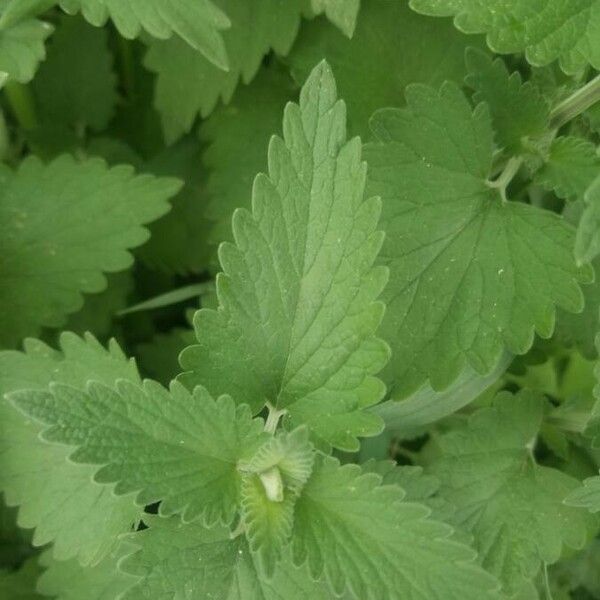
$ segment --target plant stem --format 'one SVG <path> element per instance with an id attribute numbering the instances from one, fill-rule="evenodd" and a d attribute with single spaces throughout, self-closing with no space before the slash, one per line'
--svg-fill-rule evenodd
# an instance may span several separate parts
<path id="1" fill-rule="evenodd" d="M 133 101 L 135 93 L 135 71 L 133 54 L 132 53 L 131 42 L 120 35 L 117 36 L 119 51 L 119 57 L 121 65 L 122 82 L 126 97 L 129 101 Z"/>
<path id="2" fill-rule="evenodd" d="M 4 90 L 7 100 L 12 111 L 20 126 L 25 130 L 33 130 L 37 125 L 37 119 L 33 95 L 29 87 L 16 81 L 8 81 L 5 85 Z"/>
<path id="3" fill-rule="evenodd" d="M 582 113 L 600 100 L 600 75 L 597 76 L 570 96 L 556 106 L 552 111 L 550 117 L 550 129 L 558 129 L 574 118 Z"/>
<path id="4" fill-rule="evenodd" d="M 515 156 L 510 158 L 503 170 L 496 180 L 487 182 L 488 186 L 499 190 L 501 196 L 503 201 L 507 202 L 506 189 L 522 165 L 523 158 L 519 156 Z"/>
<path id="5" fill-rule="evenodd" d="M 273 434 L 277 428 L 280 418 L 286 413 L 286 409 L 279 410 L 269 403 L 267 402 L 268 414 L 264 428 L 265 432 Z"/>

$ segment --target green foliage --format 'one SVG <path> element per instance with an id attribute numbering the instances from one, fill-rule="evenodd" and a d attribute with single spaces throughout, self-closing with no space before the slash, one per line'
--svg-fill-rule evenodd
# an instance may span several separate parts
<path id="1" fill-rule="evenodd" d="M 229 393 L 238 402 L 246 402 L 257 412 L 267 403 L 287 411 L 293 423 L 309 423 L 315 435 L 331 445 L 350 450 L 357 448 L 356 436 L 378 433 L 380 426 L 378 419 L 362 410 L 380 399 L 385 389 L 375 376 L 388 358 L 388 347 L 374 335 L 384 308 L 376 299 L 387 279 L 386 269 L 371 266 L 383 240 L 376 228 L 381 205 L 377 199 L 364 197 L 366 166 L 361 160 L 359 139 L 346 141 L 344 103 L 338 100 L 330 68 L 324 62 L 311 74 L 301 93 L 299 105 L 287 104 L 284 120 L 284 138 L 272 137 L 269 147 L 269 174 L 254 179 L 252 213 L 242 209 L 233 214 L 234 243 L 222 244 L 219 255 L 225 272 L 217 277 L 218 310 L 200 310 L 193 320 L 199 342 L 182 353 L 183 381 L 190 387 L 202 382 L 213 394 Z M 314 170 L 302 168 L 307 164 L 315 165 Z"/>
<path id="2" fill-rule="evenodd" d="M 486 33 L 488 45 L 494 52 L 503 53 L 524 52 L 529 63 L 539 66 L 546 65 L 557 59 L 567 73 L 576 73 L 588 64 L 600 69 L 600 43 L 596 34 L 600 21 L 599 0 L 576 0 L 570 3 L 559 0 L 490 0 L 483 3 L 478 0 L 410 0 L 411 7 L 423 14 L 444 17 L 454 16 L 454 22 L 457 28 L 466 33 Z"/>
<path id="3" fill-rule="evenodd" d="M 589 600 L 600 596 L 600 79 L 599 0 L 0 0 L 0 599 L 5 600 L 546 600 Z"/>
<path id="4" fill-rule="evenodd" d="M 78 163 L 71 156 L 63 155 L 46 166 L 34 157 L 26 158 L 16 172 L 3 165 L 0 174 L 3 183 L 0 198 L 0 233 L 2 254 L 6 257 L 0 266 L 1 343 L 12 346 L 25 336 L 37 334 L 41 326 L 58 326 L 65 322 L 65 316 L 82 308 L 82 293 L 99 293 L 107 286 L 103 272 L 114 272 L 126 269 L 133 260 L 128 250 L 144 242 L 148 234 L 142 226 L 169 211 L 168 199 L 181 187 L 177 180 L 155 178 L 148 175 L 136 175 L 132 168 L 124 165 L 109 169 L 104 161 L 93 159 Z"/>
<path id="5" fill-rule="evenodd" d="M 102 26 L 110 16 L 121 34 L 126 38 L 138 37 L 142 29 L 157 39 L 166 39 L 176 34 L 194 49 L 199 51 L 212 63 L 223 70 L 228 68 L 227 52 L 222 37 L 222 31 L 230 26 L 230 18 L 211 0 L 136 0 L 60 0 L 61 7 L 70 14 L 80 11 L 92 25 Z"/>

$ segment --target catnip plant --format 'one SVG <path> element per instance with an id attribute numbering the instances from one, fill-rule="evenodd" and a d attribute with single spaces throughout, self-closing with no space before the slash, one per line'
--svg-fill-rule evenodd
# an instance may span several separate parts
<path id="1" fill-rule="evenodd" d="M 13 600 L 590 600 L 600 597 L 600 362 L 600 0 L 285 0 L 2 0 L 0 15 L 0 599 Z"/>

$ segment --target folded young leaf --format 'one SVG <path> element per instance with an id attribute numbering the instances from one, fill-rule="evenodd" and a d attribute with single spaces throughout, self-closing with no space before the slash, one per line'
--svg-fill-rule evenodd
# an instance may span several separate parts
<path id="1" fill-rule="evenodd" d="M 259 574 L 244 536 L 233 538 L 227 529 L 219 527 L 206 530 L 199 522 L 184 524 L 177 518 L 163 519 L 149 517 L 148 522 L 150 528 L 134 535 L 131 540 L 141 548 L 121 565 L 123 569 L 141 578 L 139 583 L 123 596 L 123 600 L 190 598 L 207 598 L 235 600 L 331 600 L 332 594 L 326 585 L 312 581 L 305 569 L 295 568 L 288 556 L 279 565 L 273 577 L 269 580 Z"/>
<path id="2" fill-rule="evenodd" d="M 116 600 L 137 581 L 135 577 L 120 570 L 117 565 L 121 559 L 131 553 L 132 549 L 128 544 L 121 543 L 97 564 L 92 566 L 82 566 L 77 560 L 63 561 L 58 561 L 52 558 L 51 552 L 46 552 L 40 556 L 39 563 L 45 570 L 38 579 L 37 590 L 44 597 L 49 597 L 55 600 Z"/>
<path id="3" fill-rule="evenodd" d="M 600 177 L 598 177 L 589 188 L 584 195 L 584 199 L 586 206 L 580 220 L 575 243 L 575 256 L 580 263 L 589 262 L 593 261 L 600 253 Z"/>
<path id="4" fill-rule="evenodd" d="M 79 162 L 65 154 L 46 166 L 33 156 L 25 159 L 15 173 L 4 165 L 0 171 L 2 190 L 0 194 L 0 247 L 3 258 L 0 268 L 0 343 L 12 347 L 25 336 L 36 334 L 42 326 L 55 327 L 64 323 L 66 315 L 77 311 L 83 303 L 82 294 L 101 292 L 107 284 L 103 273 L 124 270 L 133 262 L 128 250 L 146 241 L 148 234 L 143 225 L 169 211 L 168 199 L 178 191 L 180 184 L 177 180 L 143 175 L 137 177 L 131 167 L 121 166 L 110 168 L 99 158 Z"/>
<path id="5" fill-rule="evenodd" d="M 324 441 L 340 448 L 357 449 L 356 436 L 372 435 L 380 430 L 379 418 L 362 410 L 380 400 L 385 388 L 375 376 L 388 359 L 388 347 L 374 335 L 382 317 L 383 305 L 376 301 L 387 279 L 386 268 L 372 266 L 382 242 L 382 233 L 376 230 L 381 205 L 377 199 L 364 197 L 366 166 L 361 160 L 361 146 L 359 138 L 346 142 L 344 104 L 337 99 L 334 78 L 326 62 L 318 65 L 301 91 L 300 104 L 287 104 L 284 119 L 284 139 L 273 137 L 269 147 L 269 176 L 260 174 L 254 181 L 252 213 L 242 209 L 233 214 L 234 244 L 222 244 L 219 253 L 224 272 L 216 278 L 220 309 L 197 311 L 194 322 L 199 344 L 185 350 L 181 357 L 183 380 L 190 388 L 201 382 L 214 394 L 230 393 L 237 402 L 247 403 L 257 412 L 268 402 L 274 407 L 287 410 L 294 424 L 308 423 L 314 433 Z"/>
<path id="6" fill-rule="evenodd" d="M 447 80 L 462 81 L 466 71 L 464 54 L 467 44 L 477 45 L 477 41 L 466 37 L 455 30 L 450 23 L 419 16 L 410 10 L 405 0 L 370 0 L 363 3 L 354 35 L 349 39 L 323 19 L 304 24 L 288 60 L 295 78 L 301 84 L 320 60 L 326 59 L 334 71 L 341 96 L 348 105 L 348 122 L 351 133 L 367 139 L 369 133 L 368 120 L 376 109 L 404 104 L 404 88 L 411 83 L 424 83 L 436 86 Z"/>
<path id="7" fill-rule="evenodd" d="M 315 454 L 309 440 L 309 430 L 305 427 L 301 427 L 289 433 L 282 432 L 266 441 L 248 463 L 239 467 L 245 474 L 242 491 L 242 518 L 251 550 L 257 557 L 260 567 L 268 576 L 272 575 L 291 534 L 293 523 L 294 506 L 312 471 Z"/>
<path id="8" fill-rule="evenodd" d="M 116 87 L 117 79 L 113 71 L 113 59 L 108 47 L 108 30 L 93 27 L 80 18 L 64 16 L 60 21 L 49 46 L 47 58 L 42 64 L 32 84 L 39 116 L 43 126 L 50 123 L 53 128 L 64 125 L 78 130 L 80 134 L 87 126 L 98 131 L 105 129 L 112 116 L 118 99 Z"/>
<path id="9" fill-rule="evenodd" d="M 547 158 L 540 170 L 535 173 L 534 182 L 548 190 L 554 191 L 557 196 L 564 199 L 570 200 L 583 198 L 586 191 L 598 176 L 600 172 L 600 156 L 595 145 L 585 139 L 569 136 L 556 138 L 551 144 Z"/>
<path id="10" fill-rule="evenodd" d="M 530 82 L 522 83 L 521 75 L 517 72 L 510 74 L 501 58 L 493 60 L 487 53 L 469 47 L 466 57 L 469 72 L 466 78 L 466 84 L 474 90 L 473 98 L 476 103 L 486 102 L 489 108 L 498 144 L 512 154 L 523 151 L 523 139 L 543 134 L 547 130 L 550 113 L 549 105 L 537 87 Z"/>
<path id="11" fill-rule="evenodd" d="M 241 477 L 237 462 L 251 457 L 263 441 L 262 420 L 253 420 L 247 406 L 234 404 L 230 398 L 224 396 L 215 401 L 203 388 L 197 387 L 191 395 L 181 384 L 173 383 L 169 391 L 149 379 L 142 385 L 120 380 L 114 388 L 95 382 L 90 383 L 85 391 L 65 385 L 53 384 L 49 391 L 21 391 L 10 395 L 11 401 L 28 415 L 46 425 L 41 437 L 46 441 L 76 447 L 70 455 L 72 461 L 87 464 L 102 465 L 94 477 L 98 483 L 116 483 L 114 492 L 119 495 L 138 491 L 136 502 L 141 506 L 160 501 L 160 513 L 167 516 L 180 511 L 187 522 L 202 516 L 204 524 L 211 525 L 216 522 L 231 523 L 239 506 Z"/>
<path id="12" fill-rule="evenodd" d="M 545 338 L 553 333 L 556 305 L 575 313 L 584 307 L 578 282 L 590 282 L 592 275 L 589 267 L 578 268 L 573 257 L 574 229 L 556 214 L 527 204 L 505 201 L 502 190 L 489 183 L 493 152 L 491 119 L 485 103 L 473 109 L 455 84 L 446 83 L 439 92 L 423 85 L 410 85 L 406 92 L 408 108 L 378 110 L 371 122 L 376 142 L 366 145 L 365 156 L 369 164 L 368 193 L 382 196 L 384 211 L 381 219 L 387 234 L 380 262 L 390 267 L 390 282 L 383 295 L 387 308 L 381 331 L 392 345 L 392 360 L 385 374 L 395 397 L 402 397 L 419 388 L 428 378 L 435 391 L 449 386 L 466 363 L 482 374 L 490 372 L 497 364 L 505 346 L 512 354 L 521 354 L 530 349 L 535 331 Z"/>
<path id="13" fill-rule="evenodd" d="M 505 392 L 497 396 L 492 407 L 479 410 L 461 427 L 440 438 L 441 456 L 426 470 L 439 478 L 442 484 L 440 494 L 457 508 L 450 521 L 473 535 L 482 565 L 501 579 L 506 593 L 510 596 L 527 586 L 543 564 L 552 564 L 560 558 L 563 547 L 582 548 L 595 523 L 582 511 L 566 507 L 562 501 L 580 482 L 558 470 L 537 465 L 531 453 L 542 421 L 544 398 L 531 392 L 521 392 L 515 396 Z"/>
<path id="14" fill-rule="evenodd" d="M 515 53 L 524 51 L 528 61 L 535 66 L 547 65 L 558 58 L 565 72 L 574 73 L 580 71 L 588 64 L 600 69 L 600 41 L 597 34 L 600 23 L 600 0 L 571 1 L 555 0 L 487 0 L 483 3 L 479 0 L 410 0 L 410 7 L 423 14 L 442 17 L 455 16 L 454 22 L 457 28 L 465 33 L 487 33 L 487 43 L 493 51 L 500 53 Z"/>
<path id="15" fill-rule="evenodd" d="M 496 598 L 497 581 L 473 563 L 476 554 L 467 546 L 450 539 L 453 530 L 444 524 L 428 519 L 429 509 L 422 505 L 403 501 L 404 493 L 400 487 L 380 484 L 381 478 L 373 473 L 363 474 L 357 465 L 340 466 L 338 461 L 330 457 L 317 458 L 314 471 L 296 505 L 292 537 L 293 553 L 296 564 L 307 562 L 313 577 L 325 576 L 335 593 L 340 594 L 346 589 L 362 600 L 379 600 L 383 598 L 394 600 L 462 600 Z"/>
<path id="16" fill-rule="evenodd" d="M 230 26 L 229 17 L 211 0 L 60 0 L 61 7 L 71 15 L 79 11 L 92 25 L 103 26 L 110 16 L 121 35 L 129 39 L 139 36 L 142 29 L 146 31 L 152 36 L 159 39 L 168 39 L 175 33 L 219 68 L 226 70 L 229 63 L 221 32 Z"/>
<path id="17" fill-rule="evenodd" d="M 178 38 L 163 42 L 158 42 L 151 45 L 145 61 L 146 66 L 157 75 L 155 98 L 155 105 L 161 116 L 166 139 L 170 142 L 189 132 L 198 114 L 205 117 L 212 111 L 220 99 L 227 104 L 231 99 L 240 80 L 248 84 L 257 73 L 265 55 L 272 49 L 279 55 L 287 55 L 296 37 L 305 0 L 256 0 L 250 2 L 235 0 L 217 0 L 219 4 L 230 17 L 232 25 L 223 35 L 229 59 L 229 71 L 221 70 Z"/>
<path id="18" fill-rule="evenodd" d="M 118 379 L 140 382 L 134 362 L 127 360 L 114 341 L 106 351 L 90 334 L 83 339 L 71 334 L 63 334 L 60 339 L 60 351 L 55 351 L 37 340 L 25 340 L 25 352 L 5 351 L 0 353 L 0 474 L 0 487 L 9 506 L 19 506 L 18 523 L 23 528 L 35 528 L 33 544 L 40 547 L 53 541 L 53 554 L 59 561 L 75 558 L 83 564 L 95 563 L 114 548 L 119 534 L 128 532 L 140 517 L 140 510 L 129 496 L 116 497 L 111 488 L 92 482 L 96 468 L 74 464 L 68 460 L 68 451 L 65 447 L 45 444 L 39 437 L 41 427 L 17 411 L 2 398 L 6 393 L 26 389 L 46 389 L 51 381 L 60 382 L 83 389 L 90 378 L 111 385 Z"/>

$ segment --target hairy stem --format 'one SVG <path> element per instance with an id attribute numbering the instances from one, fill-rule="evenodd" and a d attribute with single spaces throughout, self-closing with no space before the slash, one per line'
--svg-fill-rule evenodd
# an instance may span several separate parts
<path id="1" fill-rule="evenodd" d="M 487 182 L 488 186 L 495 189 L 498 189 L 503 201 L 507 202 L 506 189 L 522 165 L 523 158 L 518 156 L 513 156 L 506 164 L 503 170 L 500 174 L 497 179 Z"/>
<path id="2" fill-rule="evenodd" d="M 285 408 L 284 410 L 279 410 L 269 403 L 267 402 L 268 414 L 264 428 L 265 432 L 273 434 L 276 430 L 280 419 L 286 412 Z"/>
<path id="3" fill-rule="evenodd" d="M 550 117 L 550 129 L 558 129 L 585 111 L 596 103 L 600 101 L 600 74 L 556 106 L 552 111 Z"/>

